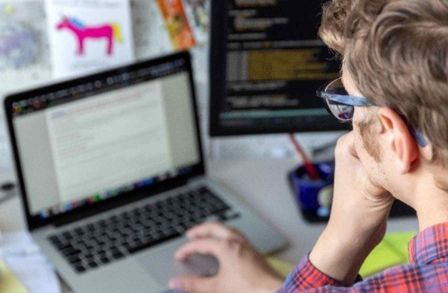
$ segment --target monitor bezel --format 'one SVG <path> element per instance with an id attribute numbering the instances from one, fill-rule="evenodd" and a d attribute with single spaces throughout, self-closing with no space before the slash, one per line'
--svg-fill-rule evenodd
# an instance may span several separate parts
<path id="1" fill-rule="evenodd" d="M 22 206 L 25 216 L 28 229 L 31 231 L 50 225 L 58 226 L 100 213 L 103 211 L 108 210 L 143 199 L 184 184 L 194 178 L 205 174 L 205 168 L 200 128 L 195 87 L 191 63 L 191 57 L 188 51 L 181 52 L 155 59 L 143 61 L 125 65 L 117 68 L 65 81 L 53 83 L 42 87 L 18 93 L 12 94 L 6 97 L 4 103 L 4 108 L 7 119 L 7 126 L 11 144 L 12 154 L 22 201 Z M 179 60 L 184 61 L 184 71 L 188 74 L 189 78 L 191 101 L 194 114 L 194 125 L 196 132 L 196 141 L 199 158 L 199 163 L 189 166 L 187 172 L 176 177 L 165 180 L 130 192 L 126 192 L 116 197 L 105 199 L 99 202 L 90 204 L 70 211 L 49 217 L 45 219 L 37 215 L 31 213 L 27 190 L 25 185 L 23 169 L 23 163 L 20 157 L 16 135 L 16 131 L 14 127 L 12 105 L 14 103 L 29 99 L 30 96 L 36 96 L 66 88 L 84 84 L 89 81 L 97 79 L 133 71 L 154 66 L 165 63 L 169 63 Z"/>
<path id="2" fill-rule="evenodd" d="M 227 127 L 222 124 L 219 116 L 220 114 L 218 105 L 219 101 L 225 99 L 226 89 L 226 73 L 226 69 L 227 50 L 227 31 L 228 15 L 223 11 L 227 11 L 228 5 L 228 0 L 221 1 L 212 1 L 211 8 L 211 28 L 209 58 L 210 62 L 209 69 L 210 82 L 209 93 L 210 98 L 209 109 L 209 135 L 212 137 L 219 137 L 249 135 L 276 134 L 286 133 L 305 132 L 338 131 L 348 130 L 352 127 L 348 124 L 340 123 L 334 119 L 334 123 L 330 123 L 323 125 L 317 122 L 304 125 L 286 125 L 275 128 L 254 127 L 248 128 Z M 333 118 L 328 115 L 329 121 Z M 324 103 L 321 108 L 324 109 Z"/>

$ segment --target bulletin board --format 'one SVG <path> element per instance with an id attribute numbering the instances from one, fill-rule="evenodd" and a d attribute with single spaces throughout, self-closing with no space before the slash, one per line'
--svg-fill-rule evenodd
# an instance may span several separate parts
<path id="1" fill-rule="evenodd" d="M 73 77 L 104 69 L 139 60 L 165 55 L 179 50 L 191 48 L 205 41 L 208 30 L 208 1 L 199 0 L 33 0 L 0 0 L 0 96 L 4 97 L 8 93 L 50 82 L 56 79 Z M 89 54 L 97 60 L 102 59 L 89 69 Z M 79 38 L 84 38 L 83 51 L 78 49 Z M 113 50 L 107 50 L 108 41 L 113 42 Z M 73 62 L 72 67 L 65 66 L 68 62 Z M 94 57 L 91 52 L 99 53 Z M 113 62 L 120 59 L 123 62 Z"/>
<path id="2" fill-rule="evenodd" d="M 136 61 L 162 56 L 181 50 L 201 47 L 208 39 L 208 18 L 209 0 L 0 0 L 0 96 L 1 102 L 6 95 L 63 79 L 74 77 Z M 9 142 L 3 120 L 4 114 L 1 108 L 0 113 L 0 170 L 10 170 L 11 164 Z M 79 46 L 79 38 L 83 33 L 89 35 L 84 40 L 82 51 Z"/>

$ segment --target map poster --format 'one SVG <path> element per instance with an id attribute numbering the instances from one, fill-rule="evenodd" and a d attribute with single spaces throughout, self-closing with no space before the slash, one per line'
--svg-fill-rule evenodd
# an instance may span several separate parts
<path id="1" fill-rule="evenodd" d="M 46 30 L 45 14 L 42 3 L 38 0 L 9 0 L 11 1 L 0 0 L 0 79 L 2 82 L 0 86 L 0 96 L 3 97 L 9 93 L 18 91 L 35 86 L 50 79 L 48 61 L 49 57 Z M 4 113 L 0 113 L 1 118 Z"/>
<path id="2" fill-rule="evenodd" d="M 108 68 L 117 66 L 134 61 L 134 55 L 132 26 L 130 12 L 130 5 L 128 0 L 46 0 L 47 21 L 51 52 L 51 60 L 54 78 L 64 78 L 77 76 Z"/>

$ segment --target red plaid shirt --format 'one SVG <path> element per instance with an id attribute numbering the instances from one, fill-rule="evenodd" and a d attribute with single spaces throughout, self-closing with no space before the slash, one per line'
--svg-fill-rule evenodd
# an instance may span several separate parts
<path id="1" fill-rule="evenodd" d="M 448 292 L 448 223 L 444 223 L 429 228 L 420 233 L 410 241 L 409 246 L 410 264 L 399 266 L 388 269 L 379 274 L 375 275 L 364 280 L 357 282 L 350 287 L 344 287 L 339 281 L 335 280 L 321 272 L 305 257 L 293 272 L 287 278 L 282 289 L 277 293 L 316 292 L 438 292 Z"/>

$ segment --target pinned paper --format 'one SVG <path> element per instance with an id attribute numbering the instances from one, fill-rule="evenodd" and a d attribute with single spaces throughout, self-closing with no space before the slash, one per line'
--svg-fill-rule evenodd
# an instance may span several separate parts
<path id="1" fill-rule="evenodd" d="M 134 61 L 134 52 L 129 0 L 46 0 L 47 20 L 51 51 L 51 57 L 54 77 L 70 77 L 121 65 Z"/>
<path id="2" fill-rule="evenodd" d="M 196 41 L 192 30 L 187 17 L 183 3 L 181 0 L 157 0 L 165 22 L 166 27 L 168 31 L 173 47 L 177 50 L 186 50 L 196 45 Z"/>
<path id="3" fill-rule="evenodd" d="M 184 0 L 185 9 L 197 43 L 203 43 L 207 42 L 210 24 L 209 15 L 210 5 L 210 1 L 204 0 Z"/>

